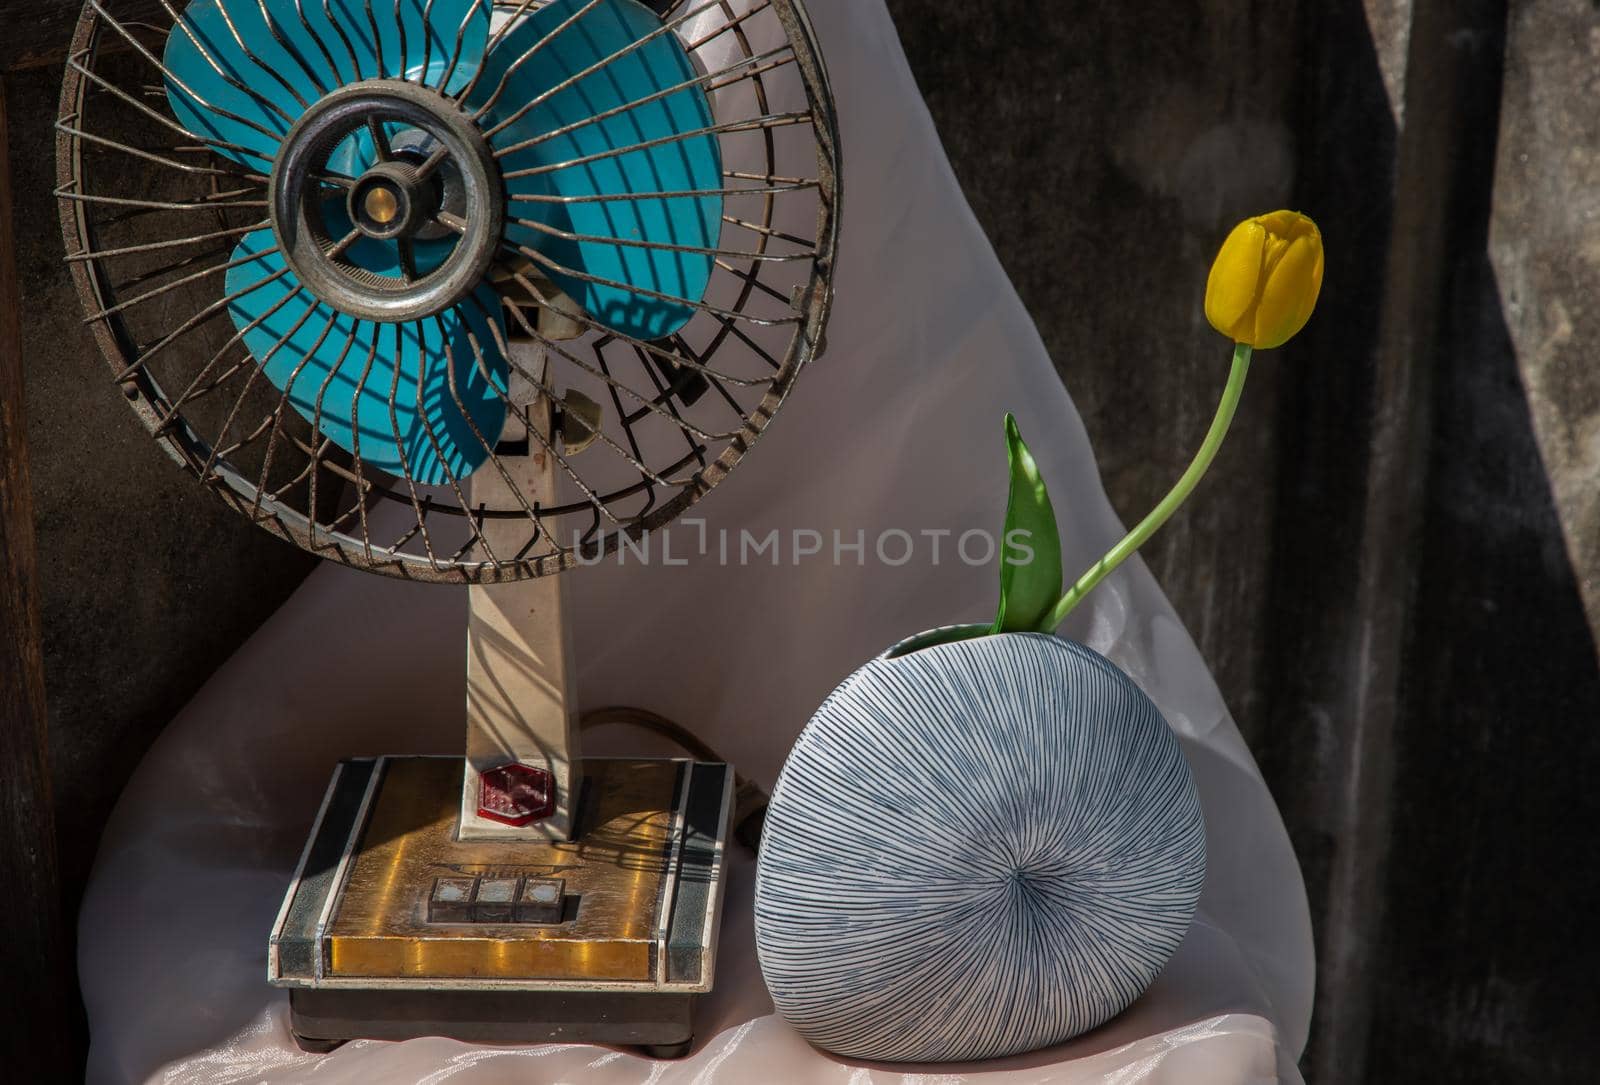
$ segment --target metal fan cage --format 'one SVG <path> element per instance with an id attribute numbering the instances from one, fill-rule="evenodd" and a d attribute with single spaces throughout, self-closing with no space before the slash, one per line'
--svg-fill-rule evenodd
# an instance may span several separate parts
<path id="1" fill-rule="evenodd" d="M 288 396 L 259 378 L 260 366 L 230 325 L 222 282 L 236 241 L 268 219 L 268 177 L 222 158 L 177 121 L 166 104 L 161 48 L 181 11 L 176 0 L 86 0 L 66 66 L 57 135 L 59 202 L 67 256 L 95 338 L 132 408 L 164 448 L 231 507 L 285 540 L 344 564 L 391 576 L 440 583 L 490 583 L 549 574 L 613 553 L 627 540 L 666 526 L 718 484 L 760 438 L 806 364 L 820 352 L 831 299 L 839 204 L 837 127 L 828 80 L 807 16 L 797 0 L 688 0 L 652 5 L 703 74 L 698 83 L 710 97 L 724 164 L 723 224 L 711 284 L 689 323 L 670 338 L 647 342 L 624 337 L 563 306 L 583 327 L 578 338 L 555 339 L 540 331 L 538 308 L 549 300 L 530 277 L 518 280 L 519 304 L 505 304 L 510 335 L 541 346 L 549 369 L 524 375 L 553 397 L 578 389 L 602 406 L 604 420 L 596 439 L 578 454 L 533 430 L 557 465 L 558 497 L 540 502 L 517 491 L 497 508 L 474 502 L 462 479 L 431 488 L 383 471 L 334 446 L 288 407 Z M 493 4 L 496 14 L 515 17 L 543 6 L 535 0 Z M 490 547 L 484 526 L 492 520 L 500 547 Z M 513 522 L 518 546 L 503 543 Z M 496 455 L 479 470 L 498 470 Z"/>

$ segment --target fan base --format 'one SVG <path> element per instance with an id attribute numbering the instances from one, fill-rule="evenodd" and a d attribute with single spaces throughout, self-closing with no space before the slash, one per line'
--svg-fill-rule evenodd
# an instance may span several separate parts
<path id="1" fill-rule="evenodd" d="M 353 1038 L 401 1041 L 428 1036 L 442 1036 L 473 1044 L 512 1045 L 539 1043 L 581 1043 L 641 1047 L 655 1058 L 676 1058 L 687 1054 L 692 1044 L 692 996 L 652 994 L 544 994 L 524 992 L 291 990 L 291 1026 L 297 1043 L 305 1050 L 326 1052 Z"/>
<path id="2" fill-rule="evenodd" d="M 726 765 L 671 761 L 585 760 L 577 766 L 584 782 L 575 837 L 571 842 L 456 840 L 463 761 L 451 758 L 382 758 L 345 762 L 336 773 L 269 943 L 269 979 L 291 990 L 291 1025 L 304 1047 L 325 1049 L 349 1038 L 398 1039 L 435 1035 L 482 1043 L 580 1042 L 644 1046 L 663 1056 L 688 1049 L 693 996 L 711 989 L 734 775 Z"/>

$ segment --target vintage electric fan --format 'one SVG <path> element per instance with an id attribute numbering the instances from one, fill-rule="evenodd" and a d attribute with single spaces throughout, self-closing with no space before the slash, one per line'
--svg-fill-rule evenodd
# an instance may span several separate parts
<path id="1" fill-rule="evenodd" d="M 725 764 L 581 759 L 560 572 L 670 522 L 719 483 L 759 437 L 820 345 L 830 301 L 838 208 L 837 131 L 825 72 L 800 0 L 520 0 L 87 0 L 68 59 L 58 133 L 59 198 L 69 260 L 94 333 L 126 397 L 162 446 L 237 512 L 316 555 L 394 577 L 469 586 L 467 758 L 378 758 L 339 766 L 269 944 L 270 980 L 291 990 L 294 1028 L 306 1044 L 436 1033 L 488 1041 L 579 1039 L 679 1049 L 688 1043 L 690 996 L 710 988 L 733 775 Z"/>

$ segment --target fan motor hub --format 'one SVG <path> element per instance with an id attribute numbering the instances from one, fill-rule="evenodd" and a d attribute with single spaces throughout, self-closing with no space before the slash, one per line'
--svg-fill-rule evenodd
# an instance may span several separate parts
<path id="1" fill-rule="evenodd" d="M 310 106 L 286 135 L 270 177 L 269 198 L 274 232 L 286 263 L 310 292 L 334 309 L 359 318 L 394 323 L 424 319 L 457 304 L 483 283 L 502 241 L 505 215 L 503 185 L 492 151 L 474 121 L 452 100 L 433 89 L 398 80 L 368 80 L 340 88 Z M 398 243 L 403 254 L 411 242 L 455 237 L 453 248 L 437 265 L 395 276 L 378 273 L 351 258 L 352 242 L 362 240 Z M 363 130 L 371 144 L 389 130 L 398 130 L 389 152 L 354 178 L 334 177 L 329 160 Z M 333 236 L 345 232 L 345 224 L 329 222 L 329 206 L 341 207 L 357 236 Z M 433 168 L 424 176 L 422 163 L 433 159 Z M 332 182 L 344 187 L 343 194 L 329 187 Z"/>
<path id="2" fill-rule="evenodd" d="M 439 186 L 434 185 L 431 178 L 421 177 L 416 166 L 400 160 L 376 164 L 350 187 L 347 210 L 352 223 L 367 236 L 380 240 L 416 236 L 424 225 L 431 221 L 440 208 Z"/>

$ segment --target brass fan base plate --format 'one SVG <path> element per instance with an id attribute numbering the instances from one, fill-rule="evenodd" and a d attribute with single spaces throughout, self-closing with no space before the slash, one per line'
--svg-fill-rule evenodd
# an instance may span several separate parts
<path id="1" fill-rule="evenodd" d="M 355 1038 L 396 1039 L 432 1034 L 488 1043 L 567 1041 L 675 1047 L 688 1041 L 691 997 L 711 988 L 734 776 L 728 766 L 678 761 L 588 760 L 578 766 L 584 783 L 573 841 L 459 841 L 456 834 L 463 761 L 451 758 L 384 758 L 343 763 L 337 770 L 269 944 L 269 975 L 275 985 L 290 988 L 294 1030 L 309 1047 Z"/>

